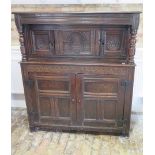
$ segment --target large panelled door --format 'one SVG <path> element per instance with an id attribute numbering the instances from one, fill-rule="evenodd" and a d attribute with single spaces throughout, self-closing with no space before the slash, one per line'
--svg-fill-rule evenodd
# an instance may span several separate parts
<path id="1" fill-rule="evenodd" d="M 111 75 L 93 75 L 77 74 L 77 103 L 78 117 L 78 121 L 79 125 L 93 127 L 105 127 L 114 128 L 123 126 L 120 124 L 118 124 L 118 120 L 122 120 L 123 118 L 124 95 L 125 91 L 123 86 L 121 86 L 121 78 L 119 77 L 115 77 Z"/>
<path id="2" fill-rule="evenodd" d="M 54 74 L 56 75 L 35 75 L 34 79 L 35 81 L 36 96 L 37 102 L 38 115 L 39 119 L 39 123 L 43 124 L 54 125 L 70 125 L 75 122 L 76 115 L 75 114 L 75 92 L 74 94 L 75 87 L 74 89 L 75 83 L 75 76 L 74 74 L 60 75 Z"/>

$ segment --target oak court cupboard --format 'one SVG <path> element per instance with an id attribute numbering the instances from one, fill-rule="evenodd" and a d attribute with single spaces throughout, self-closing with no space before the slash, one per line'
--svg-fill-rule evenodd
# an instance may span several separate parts
<path id="1" fill-rule="evenodd" d="M 85 13 L 38 13 L 40 12 L 30 13 L 14 12 L 15 17 L 15 21 L 19 34 L 20 47 L 22 56 L 21 66 L 24 89 L 30 130 L 35 131 L 39 129 L 47 130 L 70 131 L 85 131 L 99 133 L 113 134 L 127 136 L 129 135 L 132 98 L 135 65 L 134 60 L 136 37 L 139 22 L 140 12 L 129 12 Z"/>

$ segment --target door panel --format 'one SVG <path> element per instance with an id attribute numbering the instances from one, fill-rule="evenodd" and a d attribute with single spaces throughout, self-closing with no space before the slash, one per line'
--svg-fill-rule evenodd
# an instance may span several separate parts
<path id="1" fill-rule="evenodd" d="M 124 58 L 126 57 L 126 53 L 127 49 L 126 48 L 127 46 L 128 32 L 127 28 L 103 28 L 101 31 L 101 48 L 102 46 L 101 50 L 104 56 L 104 57 L 109 58 Z"/>
<path id="2" fill-rule="evenodd" d="M 53 91 L 51 90 L 56 91 L 69 91 L 69 82 L 67 81 L 56 81 L 52 80 L 54 81 L 50 80 L 44 80 L 40 79 L 39 81 L 38 79 L 38 89 L 41 90 L 49 90 Z"/>
<path id="3" fill-rule="evenodd" d="M 52 30 L 43 30 L 43 28 L 37 29 L 36 31 L 35 27 L 34 27 L 29 30 L 30 35 L 29 39 L 30 38 L 27 42 L 28 42 L 28 46 L 30 46 L 29 57 L 44 57 L 53 56 L 55 52 L 55 40 L 54 31 Z"/>
<path id="4" fill-rule="evenodd" d="M 79 112 L 78 123 L 84 126 L 88 126 L 113 127 L 117 127 L 117 120 L 119 120 L 123 119 L 123 114 L 124 96 L 125 90 L 124 92 L 124 87 L 121 86 L 121 77 L 115 77 L 111 75 L 92 75 L 78 74 L 77 77 L 77 91 L 81 92 L 77 97 L 78 104 L 77 102 L 77 104 Z"/>
<path id="5" fill-rule="evenodd" d="M 71 86 L 71 82 L 69 77 L 65 76 L 60 76 L 57 75 L 53 76 L 37 76 L 36 79 L 37 80 L 36 83 L 38 91 L 43 92 L 48 92 L 46 93 L 50 92 L 57 93 L 55 92 L 62 93 L 67 93 L 65 94 L 69 93 L 68 94 L 72 91 L 70 90 Z"/>
<path id="6" fill-rule="evenodd" d="M 89 98 L 84 98 L 83 102 L 84 104 L 84 118 L 87 119 L 96 119 L 94 120 L 98 119 L 100 120 L 107 119 L 115 119 L 116 117 L 116 108 L 117 100 L 105 100 L 101 99 Z"/>
<path id="7" fill-rule="evenodd" d="M 55 30 L 56 42 L 56 50 L 57 48 L 56 55 L 59 56 L 92 56 L 99 55 L 99 43 L 98 45 L 99 39 L 99 31 L 100 30 L 91 28 L 87 27 L 89 28 L 84 28 L 78 29 L 74 28 L 70 29 L 59 30 Z"/>
<path id="8" fill-rule="evenodd" d="M 39 97 L 39 103 L 40 115 L 43 116 L 48 116 L 52 115 L 51 109 L 52 111 L 51 106 L 50 98 L 46 97 Z"/>
<path id="9" fill-rule="evenodd" d="M 116 78 L 94 78 L 96 77 L 91 78 L 87 77 L 89 78 L 83 78 L 84 82 L 84 94 L 86 95 L 90 95 L 88 94 L 92 95 L 92 94 L 96 95 L 100 95 L 104 96 L 111 95 L 115 96 L 118 91 L 118 79 Z"/>
<path id="10" fill-rule="evenodd" d="M 68 97 L 57 97 L 51 96 L 53 97 L 49 97 L 43 96 L 45 97 L 39 97 L 39 104 L 40 112 L 40 116 L 46 116 L 61 117 L 68 117 L 69 119 L 70 115 L 70 98 Z"/>
<path id="11" fill-rule="evenodd" d="M 35 85 L 34 85 L 36 92 L 37 109 L 38 111 L 39 123 L 54 125 L 61 125 L 66 124 L 68 125 L 74 123 L 76 116 L 76 106 L 74 102 L 75 102 L 75 92 L 74 94 L 75 86 L 75 76 L 74 74 L 60 75 L 54 74 L 56 75 L 41 75 L 35 74 L 30 76 L 35 80 Z"/>

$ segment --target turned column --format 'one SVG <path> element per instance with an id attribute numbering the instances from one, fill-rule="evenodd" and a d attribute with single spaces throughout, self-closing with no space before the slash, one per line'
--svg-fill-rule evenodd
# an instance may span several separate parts
<path id="1" fill-rule="evenodd" d="M 26 61 L 26 56 L 24 44 L 24 35 L 23 31 L 20 31 L 19 34 L 20 48 L 22 56 L 22 61 Z"/>
<path id="2" fill-rule="evenodd" d="M 136 40 L 137 30 L 136 29 L 132 29 L 131 27 L 129 38 L 129 43 L 128 56 L 128 62 L 130 63 L 134 63 L 134 58 L 136 46 Z"/>
<path id="3" fill-rule="evenodd" d="M 19 36 L 20 48 L 22 56 L 22 61 L 26 61 L 26 54 L 24 44 L 24 36 L 23 25 L 21 24 L 20 17 L 21 16 L 17 15 L 15 17 L 15 22 L 17 27 L 18 33 L 19 31 Z"/>

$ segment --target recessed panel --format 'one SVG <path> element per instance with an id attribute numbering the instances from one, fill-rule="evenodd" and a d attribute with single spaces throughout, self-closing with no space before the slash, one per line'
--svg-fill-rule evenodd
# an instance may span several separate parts
<path id="1" fill-rule="evenodd" d="M 30 30 L 30 32 L 31 38 L 27 41 L 29 44 L 29 48 L 30 48 L 32 49 L 29 49 L 30 55 L 30 57 L 42 57 L 53 56 L 55 53 L 55 40 L 54 31 L 52 30 L 44 30 L 44 27 L 43 26 L 36 30 L 34 25 L 34 27 Z"/>
<path id="2" fill-rule="evenodd" d="M 105 100 L 104 103 L 104 118 L 107 119 L 116 119 L 116 109 L 118 105 L 117 106 L 117 101 L 115 100 Z"/>
<path id="3" fill-rule="evenodd" d="M 63 81 L 49 80 L 40 80 L 36 81 L 38 82 L 38 89 L 43 90 L 52 90 L 65 91 L 69 91 L 69 81 Z"/>
<path id="4" fill-rule="evenodd" d="M 49 31 L 34 31 L 33 34 L 33 44 L 34 50 L 35 52 L 40 51 L 49 51 L 50 50 L 49 47 L 50 40 L 49 35 Z"/>
<path id="5" fill-rule="evenodd" d="M 122 40 L 121 42 L 122 38 L 121 40 L 122 36 L 123 35 L 117 34 L 107 34 L 106 43 L 106 50 L 111 51 L 120 51 L 121 49 Z"/>
<path id="6" fill-rule="evenodd" d="M 96 100 L 85 100 L 83 101 L 84 103 L 84 115 L 85 119 L 96 119 L 97 117 L 97 105 L 98 101 Z"/>
<path id="7" fill-rule="evenodd" d="M 59 117 L 70 117 L 70 98 L 58 98 L 56 99 L 55 100 L 55 106 L 56 116 Z"/>
<path id="8" fill-rule="evenodd" d="M 49 48 L 49 43 L 48 45 L 49 40 L 48 35 L 35 35 L 35 46 L 36 50 L 48 50 Z"/>
<path id="9" fill-rule="evenodd" d="M 105 30 L 106 32 L 106 51 L 104 52 L 122 52 L 124 51 L 125 43 L 124 45 L 125 41 L 125 33 L 124 29 L 113 29 L 109 30 Z"/>
<path id="10" fill-rule="evenodd" d="M 116 110 L 118 105 L 117 104 L 117 100 L 107 100 L 91 98 L 92 99 L 84 99 L 84 118 L 87 119 L 94 119 L 103 121 L 108 120 L 115 120 L 116 118 Z"/>
<path id="11" fill-rule="evenodd" d="M 112 58 L 117 59 L 115 58 L 119 59 L 117 58 L 125 59 L 127 54 L 127 48 L 128 32 L 127 28 L 123 27 L 118 28 L 114 27 L 111 27 L 107 28 L 103 28 L 100 33 L 105 35 L 101 35 L 101 40 L 102 40 L 101 44 L 103 56 L 105 58 Z"/>
<path id="12" fill-rule="evenodd" d="M 40 116 L 56 117 L 70 117 L 70 98 L 56 97 L 48 96 L 50 97 L 39 97 L 39 104 Z"/>
<path id="13" fill-rule="evenodd" d="M 103 93 L 101 94 L 108 93 L 117 93 L 118 91 L 118 82 L 117 80 L 109 79 L 105 80 L 107 79 L 99 80 L 97 78 L 95 82 L 94 78 L 91 82 L 91 80 L 85 80 L 84 85 L 84 92 L 97 93 Z"/>
<path id="14" fill-rule="evenodd" d="M 52 113 L 51 108 L 50 98 L 48 97 L 39 97 L 39 105 L 40 115 L 43 116 L 50 116 L 52 115 L 51 111 Z"/>

